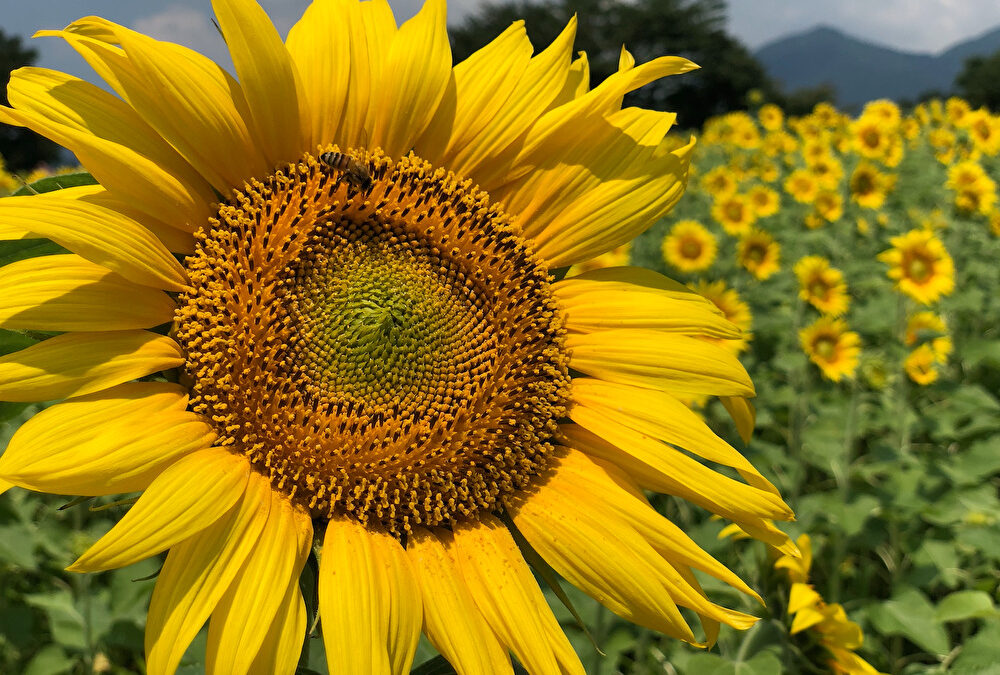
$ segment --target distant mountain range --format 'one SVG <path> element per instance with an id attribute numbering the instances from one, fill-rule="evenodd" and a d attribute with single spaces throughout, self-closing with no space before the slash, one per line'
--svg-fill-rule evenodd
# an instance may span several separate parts
<path id="1" fill-rule="evenodd" d="M 842 107 L 855 108 L 870 100 L 881 98 L 914 100 L 927 91 L 951 93 L 955 78 L 962 70 L 965 60 L 972 56 L 987 56 L 1000 49 L 1000 26 L 980 36 L 957 44 L 938 54 L 907 52 L 867 42 L 830 27 L 821 26 L 776 40 L 759 48 L 754 54 L 769 74 L 788 92 L 827 83 L 835 87 L 837 104 Z"/>

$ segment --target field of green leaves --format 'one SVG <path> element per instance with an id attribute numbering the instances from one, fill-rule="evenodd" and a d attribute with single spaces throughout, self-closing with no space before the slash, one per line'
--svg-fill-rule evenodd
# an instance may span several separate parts
<path id="1" fill-rule="evenodd" d="M 954 100 L 924 104 L 904 114 L 888 102 L 875 102 L 853 120 L 822 104 L 810 116 L 789 120 L 773 105 L 712 120 L 701 135 L 688 191 L 671 214 L 631 244 L 591 265 L 637 264 L 665 273 L 707 295 L 748 334 L 738 353 L 756 385 L 756 429 L 745 446 L 718 401 L 696 401 L 712 424 L 777 485 L 798 519 L 783 525 L 807 555 L 797 560 L 785 557 L 681 501 L 659 496 L 654 504 L 761 593 L 766 609 L 721 584 L 704 584 L 717 601 L 763 618 L 747 632 L 724 629 L 715 648 L 705 652 L 626 623 L 571 587 L 564 587 L 580 621 L 550 592 L 551 602 L 590 674 L 649 673 L 771 675 L 777 673 L 907 673 L 1000 674 L 1000 333 L 1000 213 L 993 176 L 1000 175 L 1000 119 Z M 62 571 L 128 509 L 110 498 L 81 503 L 13 488 L 0 496 L 0 672 L 34 675 L 143 672 L 143 623 L 158 559 L 104 574 L 78 575 Z M 0 449 L 39 405 L 0 402 Z M 60 250 L 54 244 L 27 240 L 0 243 L 0 264 Z M 0 330 L 0 355 L 28 346 L 45 336 Z M 321 640 L 311 639 L 301 671 L 325 672 Z M 203 673 L 204 635 L 189 650 L 180 673 Z M 416 664 L 431 659 L 434 650 L 422 643 Z M 435 663 L 413 671 L 438 674 Z"/>

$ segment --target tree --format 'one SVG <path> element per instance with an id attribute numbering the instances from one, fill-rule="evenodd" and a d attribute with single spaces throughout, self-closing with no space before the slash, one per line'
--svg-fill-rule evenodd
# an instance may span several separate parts
<path id="1" fill-rule="evenodd" d="M 702 66 L 701 70 L 663 79 L 629 95 L 624 104 L 678 112 L 678 124 L 685 128 L 697 128 L 710 116 L 745 107 L 748 91 L 760 89 L 768 100 L 776 97 L 775 89 L 762 68 L 743 45 L 725 32 L 725 0 L 542 0 L 536 2 L 509 0 L 501 4 L 487 5 L 450 31 L 455 61 L 462 60 L 517 19 L 524 19 L 536 52 L 551 42 L 575 12 L 578 16 L 577 49 L 587 51 L 593 85 L 617 70 L 620 50 L 624 44 L 640 63 L 665 55 L 683 56 Z"/>
<path id="2" fill-rule="evenodd" d="M 7 171 L 31 170 L 40 164 L 53 162 L 59 157 L 59 146 L 27 129 L 0 124 L 0 155 L 3 159 Z M 0 90 L 0 103 L 8 106 L 7 89 L 11 70 L 34 63 L 37 56 L 37 50 L 23 47 L 19 36 L 8 36 L 0 29 L 0 72 L 3 78 L 2 90 Z"/>
<path id="3" fill-rule="evenodd" d="M 973 108 L 985 106 L 994 111 L 1000 110 L 1000 51 L 988 56 L 975 56 L 966 60 L 963 69 L 955 79 L 955 87 L 960 96 L 966 99 Z"/>

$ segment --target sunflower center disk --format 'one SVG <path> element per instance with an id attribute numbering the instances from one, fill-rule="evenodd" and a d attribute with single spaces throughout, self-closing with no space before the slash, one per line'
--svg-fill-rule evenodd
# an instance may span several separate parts
<path id="1" fill-rule="evenodd" d="M 565 413 L 569 381 L 561 317 L 549 290 L 547 270 L 484 192 L 412 156 L 395 163 L 377 151 L 354 153 L 350 173 L 308 157 L 235 195 L 200 234 L 197 250 L 187 261 L 192 290 L 184 296 L 175 322 L 177 339 L 186 350 L 193 409 L 213 420 L 222 444 L 243 455 L 280 490 L 322 518 L 342 514 L 401 535 L 415 525 L 441 525 L 472 518 L 481 510 L 498 510 L 502 498 L 526 486 L 547 467 L 557 420 Z M 372 176 L 371 187 L 349 177 L 360 169 Z"/>

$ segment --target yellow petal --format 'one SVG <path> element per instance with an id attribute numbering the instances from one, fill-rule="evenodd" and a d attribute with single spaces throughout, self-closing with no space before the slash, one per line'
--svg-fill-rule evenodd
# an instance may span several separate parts
<path id="1" fill-rule="evenodd" d="M 184 455 L 210 447 L 215 437 L 212 427 L 186 408 L 188 399 L 185 391 L 177 385 L 157 382 L 128 383 L 51 406 L 33 416 L 16 431 L 0 461 L 0 475 L 28 489 L 49 493 L 98 496 L 144 490 L 168 466 Z"/>
<path id="2" fill-rule="evenodd" d="M 617 421 L 583 406 L 575 406 L 571 412 L 573 419 L 581 426 L 563 425 L 560 430 L 570 446 L 620 467 L 637 480 L 643 487 L 678 496 L 731 520 L 778 518 L 790 519 L 791 511 L 778 495 L 737 481 L 721 474 L 663 443 L 622 425 Z"/>
<path id="3" fill-rule="evenodd" d="M 756 417 L 756 411 L 751 401 L 742 397 L 721 396 L 720 401 L 730 415 L 736 425 L 737 431 L 744 443 L 749 443 L 754 429 Z"/>
<path id="4" fill-rule="evenodd" d="M 570 367 L 587 374 L 608 381 L 686 394 L 755 396 L 753 385 L 746 371 L 734 355 L 716 344 L 685 335 L 657 331 L 624 329 L 585 334 L 572 334 L 567 337 L 566 346 L 570 353 Z"/>
<path id="5" fill-rule="evenodd" d="M 817 605 L 822 603 L 822 598 L 809 584 L 798 582 L 792 584 L 789 595 L 789 600 L 787 610 L 788 614 L 793 614 L 807 607 Z"/>
<path id="6" fill-rule="evenodd" d="M 248 104 L 250 117 L 260 149 L 271 166 L 297 160 L 304 148 L 301 132 L 302 126 L 299 115 L 301 94 L 297 85 L 297 73 L 288 51 L 266 13 L 255 0 L 213 0 L 213 7 Z"/>
<path id="7" fill-rule="evenodd" d="M 375 112 L 372 144 L 380 147 L 391 157 L 400 157 L 410 150 L 432 119 L 443 96 L 451 74 L 451 52 L 446 27 L 445 0 L 425 0 L 423 7 L 413 18 L 403 24 L 391 42 L 374 102 Z"/>
<path id="8" fill-rule="evenodd" d="M 142 207 L 144 198 L 151 197 L 156 203 L 172 203 L 172 211 L 179 222 L 203 222 L 209 215 L 209 204 L 216 200 L 209 184 L 125 102 L 100 88 L 81 79 L 56 71 L 41 68 L 25 67 L 12 72 L 8 93 L 11 106 L 44 128 L 35 129 L 44 135 L 58 134 L 69 142 L 89 149 L 91 153 L 113 148 L 119 160 L 103 171 L 98 167 L 94 175 L 110 173 L 117 178 L 118 163 L 127 163 L 129 158 L 155 168 L 154 179 L 146 188 L 151 194 L 129 194 Z M 135 185 L 135 179 L 122 176 L 119 180 Z M 87 136 L 95 137 L 104 142 L 87 141 Z M 133 164 L 132 173 L 143 167 Z"/>
<path id="9" fill-rule="evenodd" d="M 304 126 L 305 148 L 310 151 L 333 142 L 344 112 L 351 69 L 351 21 L 345 18 L 346 14 L 358 15 L 357 2 L 351 10 L 332 0 L 311 2 L 302 17 L 289 31 L 286 46 L 300 76 L 302 95 L 300 115 Z"/>
<path id="10" fill-rule="evenodd" d="M 644 538 L 668 561 L 676 568 L 692 567 L 723 581 L 763 603 L 759 595 L 734 573 L 703 550 L 678 527 L 653 509 L 638 486 L 624 471 L 611 464 L 590 458 L 579 452 L 569 452 L 561 461 L 556 484 L 549 487 L 556 490 L 591 493 L 596 510 L 619 516 Z"/>
<path id="11" fill-rule="evenodd" d="M 574 14 L 564 29 L 546 49 L 532 58 L 511 94 L 483 128 L 449 159 L 448 167 L 457 173 L 471 177 L 489 192 L 510 180 L 508 175 L 518 148 L 514 143 L 549 107 L 566 85 L 572 57 L 572 48 L 577 28 L 577 20 Z"/>
<path id="12" fill-rule="evenodd" d="M 207 528 L 224 515 L 245 492 L 250 468 L 246 458 L 223 448 L 208 448 L 183 457 L 163 471 L 150 485 L 135 504 L 115 526 L 67 569 L 76 573 L 119 568 L 150 557 Z"/>
<path id="13" fill-rule="evenodd" d="M 151 327 L 172 321 L 175 308 L 175 302 L 162 291 L 134 284 L 116 274 L 77 255 L 69 254 L 35 257 L 15 262 L 0 269 L 0 328 L 15 329 L 21 328 L 52 331 L 91 331 L 124 330 Z"/>
<path id="14" fill-rule="evenodd" d="M 591 291 L 656 292 L 665 294 L 670 298 L 698 303 L 712 308 L 717 313 L 722 313 L 711 301 L 689 288 L 661 274 L 645 268 L 626 266 L 601 268 L 582 273 L 561 282 L 560 286 L 562 295 Z"/>
<path id="15" fill-rule="evenodd" d="M 608 418 L 614 419 L 634 430 L 684 449 L 707 460 L 737 469 L 747 482 L 758 488 L 778 494 L 778 490 L 758 472 L 752 464 L 731 446 L 716 435 L 699 416 L 670 394 L 654 390 L 606 382 L 592 378 L 574 378 L 572 385 L 572 400 Z"/>
<path id="16" fill-rule="evenodd" d="M 171 338 L 144 331 L 113 331 L 107 332 L 68 333 L 54 337 L 16 352 L 0 357 L 0 400 L 22 402 L 45 401 L 89 394 L 134 379 L 181 365 L 185 361 L 178 345 Z"/>
<path id="17" fill-rule="evenodd" d="M 562 493 L 540 486 L 510 509 L 515 523 L 531 545 L 559 574 L 615 613 L 629 621 L 694 644 L 696 640 L 667 588 L 661 583 L 656 563 L 663 560 L 635 531 L 598 514 L 596 522 L 591 512 L 567 501 Z"/>
<path id="18" fill-rule="evenodd" d="M 149 214 L 176 213 L 178 227 L 192 232 L 205 222 L 200 212 L 207 211 L 205 205 L 191 202 L 186 195 L 184 186 L 164 171 L 154 162 L 126 147 L 97 137 L 86 131 L 80 131 L 54 123 L 44 116 L 0 107 L 0 122 L 28 128 L 71 150 L 85 168 L 102 184 L 126 197 Z M 20 238 L 7 236 L 4 228 L 0 232 L 6 238 Z"/>
<path id="19" fill-rule="evenodd" d="M 0 478 L 0 496 L 14 486 L 13 484 Z"/>
<path id="20" fill-rule="evenodd" d="M 46 31 L 40 34 L 63 37 L 136 112 L 172 146 L 219 192 L 226 195 L 231 187 L 241 185 L 247 177 L 264 175 L 271 169 L 248 127 L 249 111 L 241 86 L 218 65 L 194 51 L 176 44 L 158 41 L 109 21 L 88 16 L 71 24 L 63 31 Z"/>
<path id="21" fill-rule="evenodd" d="M 452 544 L 452 534 L 443 530 L 436 535 L 427 530 L 417 528 L 408 539 L 407 556 L 412 563 L 415 579 L 423 600 L 423 619 L 424 631 L 431 643 L 448 661 L 459 675 L 499 675 L 513 672 L 509 656 L 480 612 L 469 588 L 454 563 L 448 549 Z"/>
<path id="22" fill-rule="evenodd" d="M 673 120 L 672 114 L 630 108 L 581 128 L 566 127 L 561 133 L 574 139 L 586 137 L 589 143 L 569 145 L 565 152 L 553 147 L 524 179 L 495 193 L 528 236 L 534 240 L 536 252 L 553 266 L 571 265 L 597 256 L 630 241 L 665 215 L 680 198 L 685 188 L 693 143 L 669 152 L 661 152 L 662 141 Z"/>
<path id="23" fill-rule="evenodd" d="M 636 494 L 631 494 L 617 486 L 605 467 L 577 451 L 567 450 L 559 459 L 553 474 L 541 489 L 566 504 L 573 504 L 582 518 L 604 533 L 610 540 L 607 547 L 611 556 L 620 551 L 625 556 L 631 555 L 641 560 L 651 575 L 637 582 L 647 585 L 647 591 L 661 585 L 673 602 L 691 609 L 703 616 L 742 629 L 750 627 L 757 619 L 749 615 L 722 607 L 709 601 L 699 587 L 690 583 L 684 576 L 692 577 L 689 570 L 683 575 L 677 568 L 685 566 L 680 561 L 664 558 L 643 531 L 658 537 L 655 519 L 649 518 L 653 509 L 636 502 Z M 632 593 L 620 580 L 617 584 L 617 593 Z M 757 595 L 740 582 L 739 587 L 759 599 Z"/>
<path id="24" fill-rule="evenodd" d="M 208 636 L 206 659 L 206 673 L 248 673 L 286 599 L 290 585 L 298 581 L 299 575 L 311 549 L 312 537 L 311 519 L 306 512 L 292 505 L 288 498 L 272 490 L 270 509 L 258 545 L 249 555 L 212 615 Z M 304 635 L 299 635 L 299 647 Z"/>
<path id="25" fill-rule="evenodd" d="M 391 8 L 385 0 L 373 0 L 369 2 L 358 2 L 354 0 L 339 0 L 338 10 L 348 28 L 350 39 L 350 69 L 344 113 L 333 141 L 344 147 L 368 146 L 371 140 L 376 112 L 374 103 L 380 95 L 383 67 L 388 53 L 397 31 Z"/>
<path id="26" fill-rule="evenodd" d="M 106 189 L 102 185 L 68 188 L 58 191 L 58 195 L 94 204 L 121 214 L 137 222 L 156 236 L 167 250 L 173 253 L 189 254 L 195 251 L 195 241 L 192 233 L 180 227 L 186 225 L 179 220 L 175 220 L 173 213 L 166 214 L 161 211 L 156 215 L 171 218 L 169 223 L 140 210 L 141 205 L 128 200 Z"/>
<path id="27" fill-rule="evenodd" d="M 307 615 L 304 600 L 296 579 L 288 585 L 280 607 L 273 620 L 260 650 L 254 660 L 249 672 L 254 675 L 292 675 L 296 672 L 302 649 L 303 641 L 307 626 Z"/>
<path id="28" fill-rule="evenodd" d="M 522 21 L 516 21 L 498 37 L 454 67 L 450 87 L 423 137 L 415 144 L 417 154 L 434 164 L 453 167 L 452 159 L 478 136 L 508 100 L 530 62 L 532 50 Z"/>
<path id="29" fill-rule="evenodd" d="M 552 613 L 539 587 L 506 527 L 494 517 L 484 514 L 474 526 L 455 527 L 452 551 L 456 564 L 485 618 L 523 666 L 531 673 L 546 674 L 576 673 L 584 675 L 583 666 Z"/>
<path id="30" fill-rule="evenodd" d="M 173 547 L 157 579 L 147 615 L 145 642 L 148 675 L 172 675 L 191 642 L 208 619 L 253 549 L 260 544 L 260 534 L 267 519 L 271 502 L 271 487 L 267 479 L 251 471 L 246 493 L 229 512 L 213 524 Z"/>
<path id="31" fill-rule="evenodd" d="M 794 616 L 789 632 L 793 635 L 821 623 L 826 617 L 814 607 L 804 607 L 798 612 Z"/>
<path id="32" fill-rule="evenodd" d="M 0 220 L 49 239 L 90 261 L 106 268 L 135 283 L 168 290 L 182 290 L 186 283 L 186 272 L 174 257 L 153 234 L 131 219 L 105 207 L 79 200 L 50 195 L 58 193 L 46 193 L 41 195 L 10 197 L 0 200 Z"/>
<path id="33" fill-rule="evenodd" d="M 560 106 L 585 94 L 589 91 L 590 75 L 589 62 L 586 53 L 581 51 L 571 65 L 562 90 L 553 102 L 551 107 Z"/>
<path id="34" fill-rule="evenodd" d="M 566 325 L 569 330 L 584 332 L 620 329 L 638 329 L 659 330 L 697 336 L 705 336 L 723 339 L 735 339 L 740 337 L 741 331 L 706 303 L 698 303 L 672 297 L 668 293 L 652 291 L 637 286 L 634 290 L 606 290 L 599 288 L 599 283 L 576 282 L 572 278 L 553 284 L 553 292 L 566 314 Z"/>
<path id="35" fill-rule="evenodd" d="M 336 518 L 328 523 L 320 562 L 319 585 L 319 603 L 329 671 L 340 673 L 408 673 L 419 639 L 421 620 L 421 599 L 414 580 L 412 567 L 399 542 L 385 533 L 370 531 L 352 520 Z"/>

